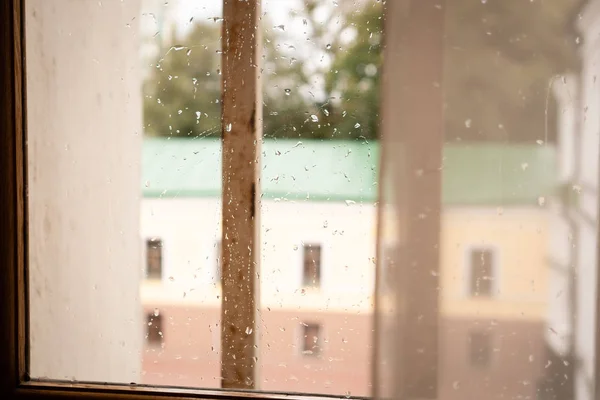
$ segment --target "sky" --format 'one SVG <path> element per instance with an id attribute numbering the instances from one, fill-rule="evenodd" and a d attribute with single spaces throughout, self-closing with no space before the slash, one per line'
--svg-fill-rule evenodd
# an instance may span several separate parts
<path id="1" fill-rule="evenodd" d="M 189 26 L 190 17 L 199 18 L 222 17 L 222 0 L 178 0 L 172 3 L 180 3 L 176 5 L 175 18 L 179 26 Z M 289 11 L 298 6 L 298 0 L 263 0 L 262 7 L 262 12 L 270 16 L 272 21 L 281 21 L 276 24 L 286 24 L 290 19 L 288 15 Z"/>

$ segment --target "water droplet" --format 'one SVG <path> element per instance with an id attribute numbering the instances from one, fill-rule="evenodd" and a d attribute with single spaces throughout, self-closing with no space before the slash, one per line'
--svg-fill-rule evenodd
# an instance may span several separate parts
<path id="1" fill-rule="evenodd" d="M 176 45 L 172 46 L 172 49 L 176 51 L 179 51 L 185 48 L 185 46 L 181 45 Z"/>
<path id="2" fill-rule="evenodd" d="M 297 251 L 298 249 L 298 245 L 294 245 L 293 248 L 294 251 Z"/>
<path id="3" fill-rule="evenodd" d="M 331 47 L 331 44 L 327 44 L 326 47 L 327 50 L 331 49 L 332 45 Z"/>
<path id="4" fill-rule="evenodd" d="M 575 184 L 572 186 L 572 190 L 578 194 L 580 194 L 582 190 L 582 187 L 579 185 Z"/>
<path id="5" fill-rule="evenodd" d="M 191 56 L 190 55 L 192 51 L 192 49 L 189 49 L 186 53 L 187 56 Z"/>
<path id="6" fill-rule="evenodd" d="M 330 114 L 328 110 L 326 109 L 324 109 L 323 112 L 325 116 L 329 116 Z"/>
<path id="7" fill-rule="evenodd" d="M 200 119 L 201 115 L 201 112 L 200 111 L 196 111 L 195 114 L 196 114 L 196 118 L 199 119 Z"/>
<path id="8" fill-rule="evenodd" d="M 323 228 L 327 228 L 328 226 L 328 222 L 326 219 L 323 223 Z"/>
<path id="9" fill-rule="evenodd" d="M 356 201 L 351 200 L 345 200 L 346 205 L 349 206 L 356 203 L 354 202 Z"/>
<path id="10" fill-rule="evenodd" d="M 536 143 L 539 145 L 543 145 L 544 143 L 544 141 L 542 140 L 536 140 Z"/>
<path id="11" fill-rule="evenodd" d="M 313 114 L 310 116 L 311 120 L 311 121 L 316 122 L 318 122 L 318 117 L 315 115 Z"/>
<path id="12" fill-rule="evenodd" d="M 252 333 L 253 329 L 249 327 L 246 327 L 245 333 L 248 335 L 250 335 Z"/>
<path id="13" fill-rule="evenodd" d="M 282 31 L 285 31 L 285 26 L 283 25 L 276 25 L 278 26 L 273 27 Z"/>
<path id="14" fill-rule="evenodd" d="M 524 172 L 528 167 L 529 166 L 527 162 L 523 162 L 525 163 L 521 163 L 521 168 Z"/>
<path id="15" fill-rule="evenodd" d="M 178 115 L 181 115 L 182 114 L 182 110 L 180 108 L 178 111 Z"/>
<path id="16" fill-rule="evenodd" d="M 354 128 L 359 128 L 361 126 L 360 123 L 356 123 L 354 126 Z"/>
<path id="17" fill-rule="evenodd" d="M 159 316 L 160 312 L 158 308 L 155 308 L 153 313 L 155 317 L 156 316 Z"/>
<path id="18" fill-rule="evenodd" d="M 232 124 L 230 123 L 226 125 L 226 132 L 231 132 L 232 128 Z"/>
<path id="19" fill-rule="evenodd" d="M 471 128 L 472 124 L 472 120 L 471 119 L 467 119 L 466 121 L 465 119 L 465 127 L 467 128 Z"/>
<path id="20" fill-rule="evenodd" d="M 291 91 L 291 89 L 287 88 L 283 91 L 285 91 L 285 95 L 288 96 L 290 95 Z"/>

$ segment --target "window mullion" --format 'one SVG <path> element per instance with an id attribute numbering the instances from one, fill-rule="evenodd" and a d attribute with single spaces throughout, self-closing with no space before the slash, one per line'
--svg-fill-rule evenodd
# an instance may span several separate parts
<path id="1" fill-rule="evenodd" d="M 221 371 L 223 388 L 256 389 L 257 333 L 257 321 L 259 294 L 259 250 L 260 144 L 262 135 L 260 89 L 257 66 L 260 58 L 260 38 L 258 26 L 260 0 L 237 1 L 233 0 L 223 0 L 222 67 L 222 190 L 222 252 Z"/>

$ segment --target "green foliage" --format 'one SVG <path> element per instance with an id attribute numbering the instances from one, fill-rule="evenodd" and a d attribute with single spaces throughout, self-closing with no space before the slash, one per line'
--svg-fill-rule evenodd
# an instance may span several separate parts
<path id="1" fill-rule="evenodd" d="M 554 104 L 550 86 L 556 75 L 577 67 L 576 38 L 570 26 L 580 0 L 525 1 L 521 0 L 446 1 L 445 51 L 444 55 L 445 133 L 447 140 L 527 141 L 553 139 L 555 135 Z M 318 0 L 303 0 L 300 8 L 289 15 L 293 28 L 276 26 L 263 15 L 263 58 L 261 68 L 263 87 L 263 136 L 282 138 L 323 138 L 372 139 L 378 137 L 380 75 L 383 56 L 382 51 L 383 7 L 381 1 L 339 2 L 339 8 Z M 170 48 L 157 62 L 153 73 L 144 86 L 144 112 L 145 132 L 150 135 L 194 137 L 220 134 L 220 58 L 221 22 L 209 20 L 195 25 L 187 37 L 175 39 Z"/>
<path id="2" fill-rule="evenodd" d="M 379 70 L 381 61 L 380 46 L 382 23 L 380 2 L 371 3 L 363 9 L 342 10 L 332 9 L 327 26 L 317 21 L 318 2 L 306 0 L 302 11 L 291 18 L 302 21 L 307 30 L 312 31 L 311 40 L 302 52 L 291 45 L 298 37 L 286 36 L 285 30 L 274 26 L 267 18 L 263 17 L 264 44 L 262 69 L 263 91 L 263 135 L 267 137 L 290 138 L 373 138 L 377 136 Z M 158 61 L 149 79 L 144 83 L 144 122 L 146 135 L 190 137 L 220 135 L 220 47 L 221 23 L 201 22 L 195 24 L 188 36 L 176 39 Z M 327 38 L 346 29 L 355 32 L 354 38 L 347 43 Z M 317 55 L 328 62 L 316 62 L 312 55 Z M 324 82 L 325 88 L 315 85 L 315 81 Z M 325 92 L 315 97 L 318 91 Z M 311 55 L 307 58 L 299 53 Z"/>
<path id="3" fill-rule="evenodd" d="M 190 137 L 214 135 L 220 135 L 220 97 L 221 89 L 220 74 L 221 24 L 217 22 L 197 23 L 184 41 L 172 43 L 165 53 L 159 59 L 149 79 L 144 83 L 144 119 L 145 133 L 154 136 L 167 136 Z"/>

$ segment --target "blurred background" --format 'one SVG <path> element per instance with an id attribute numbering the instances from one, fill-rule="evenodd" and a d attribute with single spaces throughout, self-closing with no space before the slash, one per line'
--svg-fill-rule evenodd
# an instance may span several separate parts
<path id="1" fill-rule="evenodd" d="M 436 398 L 590 399 L 594 397 L 598 181 L 600 107 L 597 82 L 599 0 L 522 0 L 422 1 L 419 7 L 406 0 L 393 16 L 379 0 L 263 0 L 261 13 L 262 53 L 260 68 L 263 109 L 260 305 L 259 390 L 369 396 L 373 389 L 373 370 L 393 375 L 395 366 L 373 365 L 374 340 L 384 343 L 404 340 L 396 330 L 375 335 L 374 307 L 385 314 L 386 294 L 401 291 L 403 285 L 436 292 L 429 315 L 416 315 L 407 332 L 423 319 L 435 318 L 435 350 L 414 346 L 414 355 L 433 353 Z M 222 9 L 218 1 L 165 0 L 105 1 L 28 0 L 26 10 L 30 210 L 31 359 L 33 377 L 220 388 L 221 110 L 221 45 Z M 430 137 L 426 128 L 405 129 L 383 120 L 382 107 L 403 119 L 412 101 L 431 106 L 418 111 L 424 126 L 440 126 L 432 145 L 440 155 L 431 168 L 408 170 L 413 178 L 439 176 L 438 209 L 415 211 L 412 220 L 434 221 L 425 232 L 396 224 L 399 210 L 393 182 L 380 178 L 397 175 L 397 161 L 406 155 L 391 140 L 383 161 L 382 135 Z M 419 42 L 419 30 L 407 36 L 414 51 L 413 75 L 391 60 L 398 49 L 389 33 L 404 22 L 440 39 Z M 410 235 L 428 245 L 418 251 L 436 255 L 420 266 L 421 275 L 397 273 L 397 261 Z M 427 86 L 403 87 L 412 79 Z M 420 300 L 406 295 L 409 307 Z M 434 92 L 429 103 L 419 96 Z"/>

